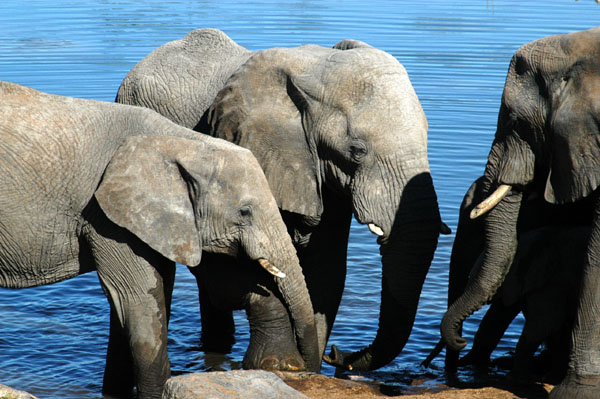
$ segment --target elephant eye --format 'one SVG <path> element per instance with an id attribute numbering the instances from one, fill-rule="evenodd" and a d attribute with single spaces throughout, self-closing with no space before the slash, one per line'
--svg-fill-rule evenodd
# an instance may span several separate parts
<path id="1" fill-rule="evenodd" d="M 361 142 L 355 142 L 350 145 L 350 153 L 354 161 L 360 161 L 367 153 L 367 149 L 365 144 Z"/>
<path id="2" fill-rule="evenodd" d="M 247 218 L 251 216 L 252 214 L 252 207 L 249 205 L 244 205 L 246 206 L 242 206 L 239 211 L 240 216 Z"/>

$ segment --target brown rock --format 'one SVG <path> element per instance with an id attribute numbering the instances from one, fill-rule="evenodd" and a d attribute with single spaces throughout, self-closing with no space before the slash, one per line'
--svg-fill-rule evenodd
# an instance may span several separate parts
<path id="1" fill-rule="evenodd" d="M 367 381 L 354 381 L 308 373 L 296 373 L 276 372 L 285 382 L 296 390 L 303 393 L 313 399 L 381 399 L 393 397 L 398 397 L 402 399 L 511 399 L 519 398 L 536 399 L 546 399 L 552 386 L 547 384 L 535 383 L 524 385 L 517 385 L 505 379 L 497 381 L 489 381 L 491 386 L 468 386 L 455 388 L 444 385 L 429 385 L 426 379 L 414 380 L 406 390 L 396 389 L 392 390 L 383 385 Z"/>

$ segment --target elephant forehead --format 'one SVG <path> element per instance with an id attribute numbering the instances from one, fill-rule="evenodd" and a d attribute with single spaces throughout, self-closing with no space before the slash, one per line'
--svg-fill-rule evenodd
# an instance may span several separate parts
<path id="1" fill-rule="evenodd" d="M 416 94 L 405 75 L 386 75 L 388 82 L 378 82 L 370 86 L 369 97 L 365 96 L 356 99 L 354 103 L 349 105 L 346 111 L 349 126 L 351 130 L 376 130 L 381 132 L 390 131 L 394 135 L 406 135 L 406 131 L 418 131 L 420 135 L 427 130 L 427 122 L 424 111 Z"/>
<path id="2" fill-rule="evenodd" d="M 582 147 L 587 147 L 589 139 L 594 139 L 596 142 L 600 137 L 597 122 L 600 116 L 600 98 L 597 93 L 600 92 L 600 76 L 592 72 L 584 71 L 572 82 L 567 83 L 567 87 L 555 101 L 554 113 L 551 121 L 551 125 L 555 140 L 567 142 L 574 144 L 581 142 Z"/>
<path id="3" fill-rule="evenodd" d="M 566 52 L 578 57 L 589 57 L 595 59 L 597 63 L 598 55 L 600 52 L 600 27 L 596 27 L 588 30 L 578 32 L 574 32 L 563 36 L 563 47 Z"/>

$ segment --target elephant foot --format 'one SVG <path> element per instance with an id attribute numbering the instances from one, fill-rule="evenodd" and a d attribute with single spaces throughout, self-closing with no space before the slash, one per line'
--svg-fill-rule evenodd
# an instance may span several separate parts
<path id="1" fill-rule="evenodd" d="M 279 359 L 275 357 L 268 357 L 263 360 L 260 365 L 260 369 L 271 371 L 297 371 L 304 370 L 305 368 L 304 362 L 299 360 L 295 358 L 291 358 Z"/>
<path id="2" fill-rule="evenodd" d="M 291 356 L 269 355 L 270 356 L 259 357 L 255 357 L 251 360 L 249 356 L 244 357 L 243 364 L 244 369 L 260 369 L 270 371 L 299 371 L 306 370 L 306 364 L 300 356 Z"/>
<path id="3" fill-rule="evenodd" d="M 572 372 L 571 371 L 559 385 L 558 385 L 550 392 L 549 399 L 593 399 L 600 398 L 600 376 L 581 377 Z"/>

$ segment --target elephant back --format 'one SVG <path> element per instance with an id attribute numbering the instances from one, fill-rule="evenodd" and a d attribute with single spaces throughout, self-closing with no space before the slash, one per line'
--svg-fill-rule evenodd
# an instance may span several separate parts
<path id="1" fill-rule="evenodd" d="M 116 102 L 147 107 L 156 111 L 177 123 L 188 128 L 196 128 L 202 117 L 229 76 L 250 56 L 251 52 L 236 43 L 220 30 L 210 28 L 194 30 L 181 39 L 169 42 L 156 49 L 138 63 L 127 75 L 119 88 L 116 98 Z"/>

